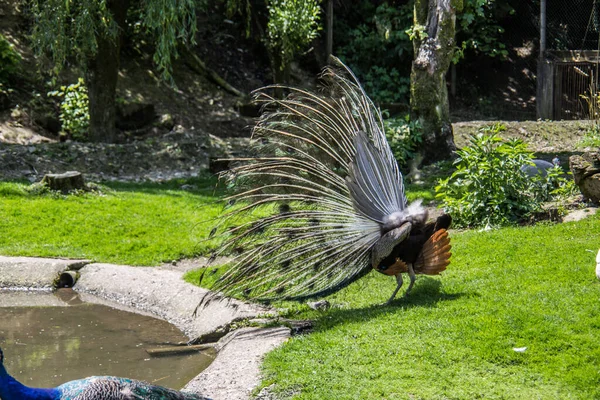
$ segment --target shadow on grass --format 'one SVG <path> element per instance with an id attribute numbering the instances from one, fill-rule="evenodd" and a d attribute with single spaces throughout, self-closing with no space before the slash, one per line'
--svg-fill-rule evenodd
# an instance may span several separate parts
<path id="1" fill-rule="evenodd" d="M 102 185 L 118 192 L 136 192 L 148 194 L 153 194 L 168 195 L 177 197 L 181 197 L 184 193 L 200 194 L 210 196 L 221 196 L 224 191 L 221 184 L 219 186 L 217 177 L 207 175 L 195 178 L 176 179 L 163 182 L 144 182 L 140 183 L 124 182 L 103 182 Z"/>
<path id="2" fill-rule="evenodd" d="M 416 307 L 435 307 L 439 302 L 453 301 L 465 296 L 472 296 L 472 293 L 445 293 L 441 292 L 441 284 L 439 280 L 421 278 L 422 280 L 419 285 L 414 287 L 412 293 L 407 297 L 401 296 L 392 301 L 391 305 L 381 304 L 375 304 L 362 308 L 340 309 L 330 309 L 315 321 L 315 331 L 322 331 L 327 330 L 341 323 L 356 322 L 367 322 L 372 319 L 384 315 L 396 313 L 400 311 Z"/>

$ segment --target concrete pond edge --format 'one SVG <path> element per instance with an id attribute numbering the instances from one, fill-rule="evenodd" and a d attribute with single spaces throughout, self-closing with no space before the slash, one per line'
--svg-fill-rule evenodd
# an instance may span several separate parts
<path id="1" fill-rule="evenodd" d="M 171 323 L 187 335 L 191 342 L 198 343 L 210 341 L 220 338 L 216 343 L 217 357 L 209 367 L 186 385 L 183 390 L 201 394 L 216 400 L 242 400 L 249 399 L 253 390 L 260 384 L 260 365 L 265 354 L 285 342 L 292 335 L 288 327 L 246 327 L 229 331 L 237 321 L 275 315 L 271 309 L 230 299 L 217 299 L 199 307 L 201 299 L 210 291 L 184 282 L 181 271 L 160 267 L 138 267 L 90 262 L 86 260 L 73 260 L 27 257 L 12 257 L 0 256 L 0 290 L 38 290 L 49 291 L 64 284 L 73 283 L 73 288 L 85 302 L 107 305 L 112 307 L 155 317 Z"/>

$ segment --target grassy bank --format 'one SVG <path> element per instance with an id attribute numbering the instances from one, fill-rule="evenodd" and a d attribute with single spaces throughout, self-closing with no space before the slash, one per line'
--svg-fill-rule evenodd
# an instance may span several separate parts
<path id="1" fill-rule="evenodd" d="M 594 258 L 600 244 L 600 215 L 575 223 L 508 228 L 484 232 L 453 232 L 453 261 L 441 277 L 420 277 L 410 297 L 397 299 L 391 306 L 381 306 L 394 289 L 394 279 L 374 273 L 329 298 L 332 308 L 322 313 L 294 303 L 277 303 L 286 317 L 315 319 L 315 330 L 310 334 L 296 337 L 267 356 L 264 364 L 265 386 L 275 382 L 275 391 L 294 395 L 299 399 L 470 399 L 475 398 L 498 399 L 579 399 L 600 398 L 600 311 L 598 304 L 600 285 L 594 275 Z M 167 184 L 112 184 L 101 189 L 99 194 L 64 196 L 31 194 L 24 183 L 0 183 L 0 254 L 91 258 L 96 261 L 149 265 L 206 252 L 217 243 L 202 242 L 214 224 L 208 221 L 223 210 L 213 191 L 214 181 L 209 179 L 190 182 L 171 182 Z M 194 185 L 186 191 L 181 188 L 182 183 Z M 197 282 L 197 275 L 189 274 L 188 279 Z"/>
<path id="2" fill-rule="evenodd" d="M 64 196 L 47 193 L 41 195 L 29 192 L 25 183 L 0 182 L 0 255 L 53 257 L 86 258 L 101 262 L 120 263 L 136 265 L 157 265 L 163 262 L 204 253 L 215 243 L 204 241 L 214 221 L 209 221 L 222 211 L 222 205 L 216 202 L 218 194 L 214 194 L 215 179 L 206 178 L 190 181 L 175 181 L 164 184 L 109 183 L 100 188 L 100 192 Z M 188 184 L 188 190 L 181 190 L 182 184 Z"/>
<path id="3" fill-rule="evenodd" d="M 194 180 L 177 180 L 165 183 L 107 183 L 95 192 L 64 196 L 35 190 L 27 183 L 9 182 L 0 182 L 0 255 L 78 258 L 85 258 L 100 262 L 119 263 L 137 265 L 157 265 L 163 262 L 207 254 L 217 246 L 218 240 L 205 241 L 209 232 L 215 225 L 215 220 L 223 211 L 223 203 L 218 200 L 224 193 L 218 188 L 216 178 L 208 177 Z M 434 199 L 432 187 L 416 187 L 410 192 L 411 198 L 421 197 L 428 201 Z"/>
<path id="4" fill-rule="evenodd" d="M 600 244 L 600 217 L 596 216 L 580 222 L 520 228 L 508 228 L 487 232 L 470 231 L 453 235 L 453 262 L 441 278 L 420 277 L 410 297 L 398 299 L 390 306 L 381 306 L 394 288 L 393 279 L 373 273 L 354 285 L 330 297 L 333 308 L 322 313 L 295 306 L 288 313 L 300 317 L 317 319 L 315 331 L 308 335 L 298 336 L 268 355 L 264 363 L 265 385 L 276 383 L 277 392 L 297 394 L 293 399 L 526 399 L 583 399 L 600 398 L 600 310 L 598 306 L 600 286 L 594 274 L 594 258 Z"/>

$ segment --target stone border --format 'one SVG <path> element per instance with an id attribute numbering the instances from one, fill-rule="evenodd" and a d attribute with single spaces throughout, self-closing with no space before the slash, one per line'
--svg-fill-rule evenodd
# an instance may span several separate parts
<path id="1" fill-rule="evenodd" d="M 270 309 L 230 299 L 215 300 L 204 306 L 198 307 L 200 301 L 209 291 L 187 283 L 182 278 L 182 271 L 159 267 L 135 267 L 120 265 L 92 263 L 86 260 L 68 260 L 27 257 L 0 257 L 0 289 L 21 290 L 52 290 L 59 280 L 60 275 L 67 271 L 77 271 L 78 279 L 73 289 L 81 294 L 84 301 L 107 305 L 163 319 L 178 327 L 192 340 L 209 335 L 238 320 L 256 317 L 274 313 Z M 252 391 L 260 382 L 260 364 L 264 354 L 286 341 L 290 336 L 290 328 L 276 327 L 272 328 L 243 328 L 231 332 L 219 340 L 216 346 L 219 354 L 210 366 L 187 385 L 184 390 L 199 393 L 217 400 L 223 399 L 234 400 L 248 399 Z"/>

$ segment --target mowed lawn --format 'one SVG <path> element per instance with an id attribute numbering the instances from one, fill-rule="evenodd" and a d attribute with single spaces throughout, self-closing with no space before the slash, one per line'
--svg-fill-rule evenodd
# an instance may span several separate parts
<path id="1" fill-rule="evenodd" d="M 440 278 L 419 277 L 410 298 L 399 298 L 390 306 L 381 306 L 394 289 L 394 279 L 373 272 L 362 280 L 329 298 L 332 308 L 322 313 L 287 303 L 280 304 L 292 316 L 317 319 L 314 332 L 296 337 L 267 356 L 264 366 L 265 385 L 276 384 L 275 390 L 298 399 L 600 399 L 600 284 L 595 275 L 595 256 L 600 246 L 600 218 L 595 216 L 579 222 L 503 229 L 485 232 L 453 232 L 453 262 Z"/>
<path id="2" fill-rule="evenodd" d="M 579 222 L 508 228 L 483 232 L 476 231 L 452 232 L 453 250 L 452 265 L 439 277 L 419 277 L 409 298 L 400 297 L 390 306 L 382 306 L 395 287 L 394 279 L 373 272 L 344 290 L 327 298 L 333 306 L 324 312 L 312 311 L 302 304 L 287 302 L 275 304 L 285 317 L 314 319 L 314 332 L 294 337 L 282 347 L 268 354 L 264 364 L 264 386 L 270 385 L 285 398 L 316 399 L 600 399 L 600 283 L 594 275 L 595 256 L 600 246 L 600 215 Z M 63 196 L 29 194 L 24 183 L 0 183 L 0 254 L 84 258 L 104 262 L 149 265 L 210 252 L 218 242 L 205 240 L 223 209 L 211 178 L 196 181 L 161 184 L 110 184 L 98 194 Z M 188 281 L 197 282 L 198 273 L 188 275 Z M 181 190 L 181 184 L 192 184 L 192 190 Z"/>
<path id="3" fill-rule="evenodd" d="M 163 262 L 206 253 L 216 243 L 205 240 L 215 222 L 214 218 L 222 212 L 223 206 L 214 192 L 215 179 L 208 178 L 189 181 L 174 181 L 163 184 L 110 183 L 100 189 L 100 194 L 93 193 L 63 196 L 48 194 L 38 195 L 27 192 L 28 185 L 20 183 L 0 182 L 0 255 L 81 258 L 90 259 L 94 261 L 138 265 L 157 265 Z M 185 183 L 192 190 L 181 190 Z"/>

